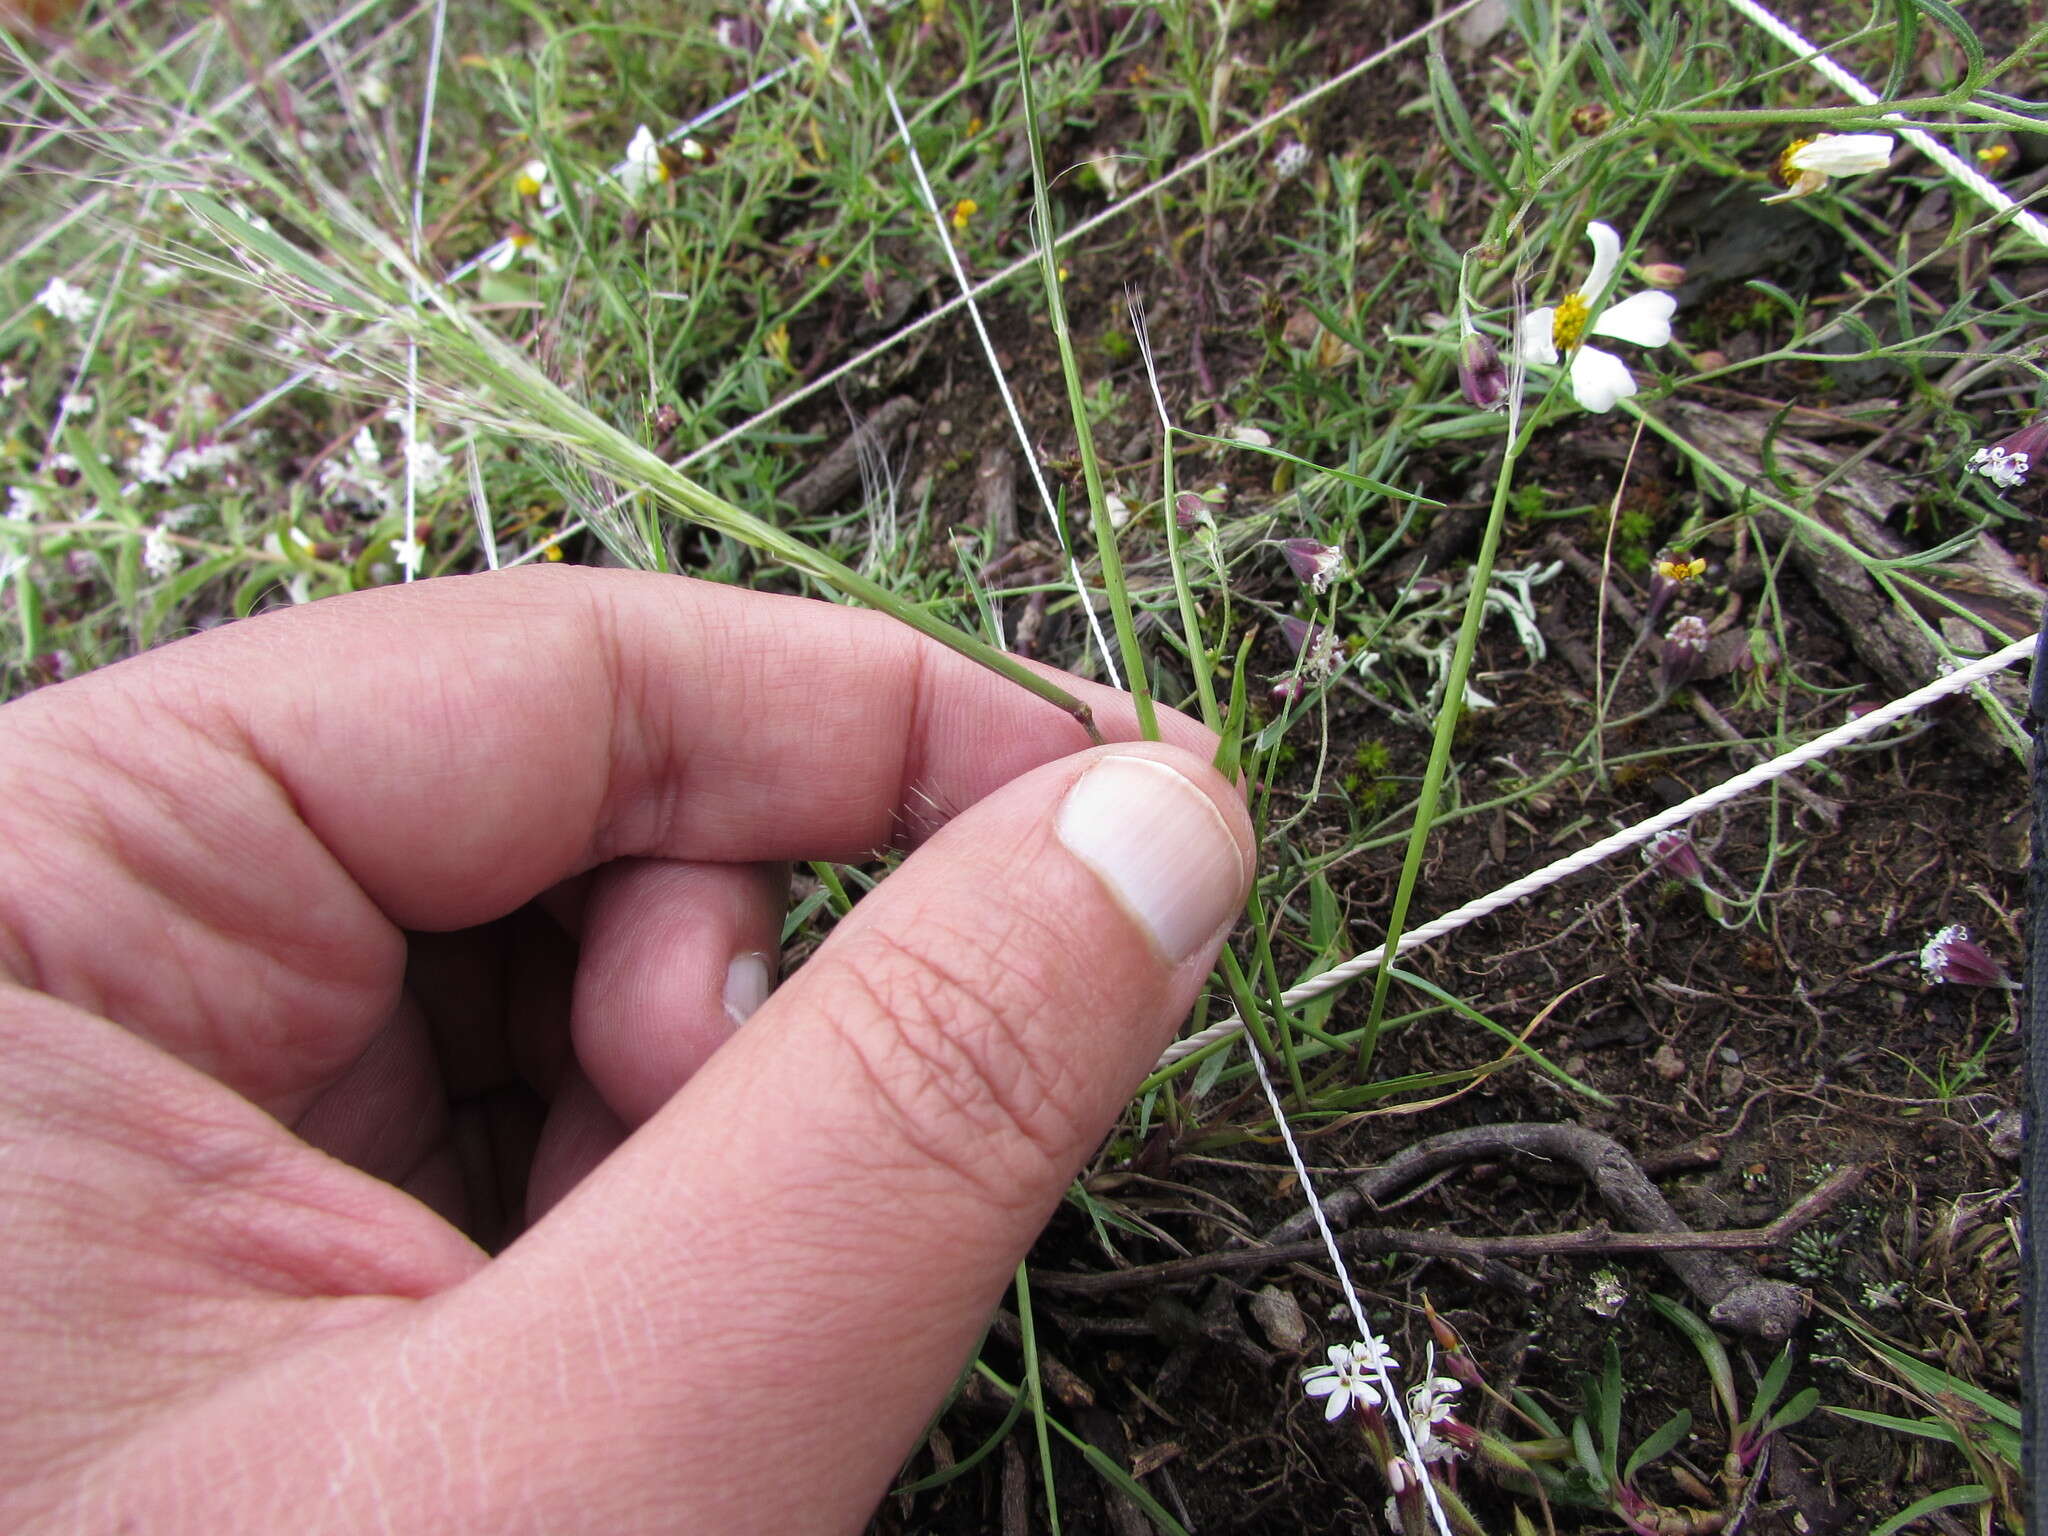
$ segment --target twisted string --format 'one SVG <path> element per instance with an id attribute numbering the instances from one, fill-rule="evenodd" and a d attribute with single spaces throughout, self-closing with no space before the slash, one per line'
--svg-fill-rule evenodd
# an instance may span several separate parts
<path id="1" fill-rule="evenodd" d="M 1871 736 L 1904 717 L 1978 683 L 2031 654 L 2037 641 L 2031 636 L 1963 666 L 1906 695 L 1747 770 L 1702 793 L 1561 858 L 1400 936 L 1396 957 L 1431 942 L 1633 847 L 1840 748 Z M 1291 1008 L 1351 982 L 1379 966 L 1387 951 L 1382 944 L 1302 982 L 1282 993 L 1280 1004 Z M 1162 1055 L 1153 1070 L 1163 1070 L 1245 1029 L 1241 1017 L 1233 1016 L 1173 1044 Z"/>
<path id="2" fill-rule="evenodd" d="M 2004 190 L 1922 129 L 1910 126 L 1902 113 L 1884 113 L 1884 120 L 1901 124 L 1900 135 L 1939 165 L 1954 180 L 1978 198 L 2011 218 L 2014 224 L 2044 246 L 2048 246 L 2048 225 L 2035 215 L 2022 209 Z M 1731 7 L 1799 56 L 1801 60 L 1863 106 L 1879 105 L 1882 97 L 1757 0 L 1727 0 Z"/>

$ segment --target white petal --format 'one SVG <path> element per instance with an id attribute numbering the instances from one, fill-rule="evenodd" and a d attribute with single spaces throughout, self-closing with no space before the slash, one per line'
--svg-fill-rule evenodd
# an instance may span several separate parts
<path id="1" fill-rule="evenodd" d="M 1340 1392 L 1332 1394 L 1325 1411 L 1326 1421 L 1333 1421 L 1341 1417 L 1351 1405 L 1348 1394 Z"/>
<path id="2" fill-rule="evenodd" d="M 658 149 L 650 129 L 645 123 L 639 125 L 626 150 L 626 157 L 628 161 L 651 165 L 659 161 Z"/>
<path id="3" fill-rule="evenodd" d="M 1583 408 L 1592 413 L 1603 413 L 1611 409 L 1618 400 L 1635 395 L 1638 387 L 1628 367 L 1616 356 L 1590 346 L 1581 346 L 1572 362 L 1570 376 L 1574 395 Z"/>
<path id="4" fill-rule="evenodd" d="M 1318 1376 L 1303 1376 L 1303 1390 L 1306 1395 L 1313 1397 L 1325 1396 L 1337 1391 L 1339 1384 L 1335 1374 Z M 1328 1371 L 1328 1367 L 1318 1369 Z"/>
<path id="5" fill-rule="evenodd" d="M 514 241 L 502 239 L 484 264 L 488 270 L 501 272 L 509 269 L 517 254 L 517 247 Z"/>
<path id="6" fill-rule="evenodd" d="M 1884 169 L 1890 164 L 1896 141 L 1888 134 L 1821 135 L 1792 152 L 1787 159 L 1791 167 L 1803 171 L 1812 171 L 1831 176 L 1862 174 Z"/>
<path id="7" fill-rule="evenodd" d="M 1545 365 L 1554 365 L 1558 359 L 1554 338 L 1555 307 L 1544 307 L 1528 312 L 1521 322 L 1518 337 L 1521 350 L 1530 361 Z"/>
<path id="8" fill-rule="evenodd" d="M 1617 232 L 1604 222 L 1594 221 L 1587 224 L 1587 234 L 1595 249 L 1595 259 L 1586 281 L 1579 291 L 1592 299 L 1597 299 L 1607 286 L 1619 264 L 1621 247 L 1621 241 Z"/>
<path id="9" fill-rule="evenodd" d="M 1589 328 L 1591 333 L 1648 346 L 1666 346 L 1671 340 L 1671 319 L 1676 307 L 1676 299 L 1670 293 L 1645 291 L 1602 311 Z"/>

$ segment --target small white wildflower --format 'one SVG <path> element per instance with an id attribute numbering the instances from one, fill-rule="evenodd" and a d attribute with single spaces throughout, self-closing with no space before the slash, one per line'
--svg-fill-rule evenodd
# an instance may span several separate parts
<path id="1" fill-rule="evenodd" d="M 138 447 L 124 462 L 124 471 L 141 484 L 158 485 L 168 483 L 171 478 L 167 469 L 170 453 L 168 432 L 146 418 L 130 417 L 127 427 L 138 436 Z"/>
<path id="2" fill-rule="evenodd" d="M 1313 157 L 1312 152 L 1303 144 L 1296 140 L 1290 139 L 1280 145 L 1272 161 L 1272 173 L 1275 180 L 1283 183 L 1293 179 L 1308 167 Z"/>
<path id="3" fill-rule="evenodd" d="M 1272 439 L 1269 433 L 1256 426 L 1239 423 L 1228 428 L 1224 434 L 1230 440 L 1250 446 L 1259 447 L 1272 447 Z"/>
<path id="4" fill-rule="evenodd" d="M 2001 490 L 2009 492 L 2025 486 L 2031 472 L 2048 460 L 2048 418 L 2042 418 L 2013 432 L 1997 442 L 1977 449 L 1965 466 L 1966 470 L 1982 475 Z"/>
<path id="5" fill-rule="evenodd" d="M 41 507 L 41 499 L 38 493 L 31 489 L 20 485 L 10 485 L 9 490 L 9 499 L 6 517 L 14 521 L 28 521 L 33 519 Z"/>
<path id="6" fill-rule="evenodd" d="M 83 417 L 91 415 L 96 408 L 96 397 L 88 393 L 80 392 L 70 392 L 60 397 L 60 410 L 68 417 Z"/>
<path id="7" fill-rule="evenodd" d="M 1637 392 L 1637 384 L 1627 365 L 1615 355 L 1583 343 L 1594 334 L 1655 348 L 1669 344 L 1676 301 L 1669 293 L 1646 291 L 1595 310 L 1620 262 L 1621 238 L 1611 226 L 1597 220 L 1586 225 L 1596 256 L 1584 285 L 1559 304 L 1530 311 L 1521 322 L 1519 337 L 1523 354 L 1531 363 L 1554 367 L 1562 355 L 1570 352 L 1569 377 L 1575 398 L 1588 412 L 1601 413 Z"/>
<path id="8" fill-rule="evenodd" d="M 98 308 L 99 299 L 59 276 L 51 278 L 36 296 L 35 301 L 54 318 L 74 324 L 82 323 L 90 318 Z"/>
<path id="9" fill-rule="evenodd" d="M 1375 1373 L 1394 1368 L 1399 1364 L 1391 1357 L 1382 1341 L 1375 1340 L 1330 1346 L 1327 1351 L 1328 1364 L 1304 1370 L 1300 1375 L 1304 1392 L 1311 1397 L 1328 1397 L 1324 1414 L 1328 1421 L 1335 1421 L 1353 1406 L 1374 1407 L 1382 1401 L 1380 1390 L 1372 1378 Z"/>
<path id="10" fill-rule="evenodd" d="M 167 481 L 181 483 L 195 476 L 214 472 L 235 463 L 241 456 L 241 445 L 220 441 L 179 449 L 170 455 L 164 468 Z"/>
<path id="11" fill-rule="evenodd" d="M 168 578 L 178 570 L 182 562 L 181 553 L 162 527 L 152 527 L 142 543 L 142 563 L 150 575 L 159 579 Z"/>
<path id="12" fill-rule="evenodd" d="M 1788 190 L 1762 201 L 1771 204 L 1804 197 L 1823 190 L 1831 178 L 1871 173 L 1888 167 L 1896 145 L 1893 136 L 1884 134 L 1837 135 L 1824 133 L 1793 142 L 1779 157 L 1774 168 L 1777 178 Z"/>
<path id="13" fill-rule="evenodd" d="M 1121 529 L 1129 523 L 1134 515 L 1134 510 L 1124 498 L 1114 493 L 1107 493 L 1104 502 L 1105 513 L 1112 528 Z"/>
<path id="14" fill-rule="evenodd" d="M 639 197 L 649 186 L 669 181 L 671 175 L 661 157 L 659 146 L 650 129 L 644 123 L 639 125 L 627 148 L 624 161 L 618 172 L 618 180 L 629 196 Z"/>
<path id="15" fill-rule="evenodd" d="M 2012 489 L 2024 483 L 2029 467 L 2029 456 L 2024 453 L 2008 454 L 1998 446 L 1978 448 L 1966 465 L 1967 470 L 1981 474 L 2003 489 Z"/>
<path id="16" fill-rule="evenodd" d="M 386 106 L 390 99 L 389 86 L 381 74 L 373 72 L 363 76 L 357 83 L 356 89 L 359 100 L 373 110 L 379 110 Z"/>
<path id="17" fill-rule="evenodd" d="M 138 264 L 138 276 L 145 291 L 160 292 L 176 284 L 182 276 L 181 270 L 176 266 L 145 260 Z"/>
<path id="18" fill-rule="evenodd" d="M 26 377 L 8 368 L 0 367 L 0 400 L 9 399 L 15 394 L 26 387 L 27 381 Z"/>
<path id="19" fill-rule="evenodd" d="M 424 493 L 438 488 L 446 482 L 452 470 L 452 460 L 428 441 L 414 441 L 406 443 L 404 455 L 412 473 L 416 492 Z"/>
<path id="20" fill-rule="evenodd" d="M 401 537 L 391 540 L 391 555 L 394 562 L 410 576 L 416 576 L 424 559 L 425 550 L 423 542 L 416 538 L 406 539 Z"/>
<path id="21" fill-rule="evenodd" d="M 372 509 L 389 508 L 394 500 L 393 490 L 382 468 L 382 452 L 367 425 L 359 429 L 348 454 L 331 459 L 320 468 L 319 481 L 322 492 L 330 502 Z"/>

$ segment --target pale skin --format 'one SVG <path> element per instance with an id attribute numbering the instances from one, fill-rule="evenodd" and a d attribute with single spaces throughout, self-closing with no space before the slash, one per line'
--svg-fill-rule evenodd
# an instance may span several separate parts
<path id="1" fill-rule="evenodd" d="M 0 1352 L 0 1529 L 19 1530 L 538 1532 L 859 1530 L 943 1399 L 1030 1242 L 1195 997 L 1251 870 L 1250 827 L 1201 727 L 1163 716 L 1167 742 L 1092 749 L 1071 717 L 875 615 L 634 573 L 554 570 L 420 583 L 236 624 L 0 709 Z M 1228 852 L 1185 942 L 1164 942 L 1054 827 L 1076 782 L 1119 753 L 1178 772 Z M 916 850 L 743 1025 L 726 1008 L 733 958 L 777 951 L 788 860 L 853 859 L 890 844 Z M 1112 742 L 1136 736 L 1123 696 L 1077 683 Z"/>

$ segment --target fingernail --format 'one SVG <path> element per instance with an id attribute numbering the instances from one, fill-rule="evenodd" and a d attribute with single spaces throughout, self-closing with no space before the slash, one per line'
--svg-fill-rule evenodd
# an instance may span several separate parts
<path id="1" fill-rule="evenodd" d="M 1068 791 L 1055 820 L 1059 840 L 1100 878 L 1116 900 L 1144 928 L 1161 954 L 1175 964 L 1187 958 L 1225 922 L 1242 899 L 1243 869 L 1236 837 L 1210 797 L 1175 769 L 1148 757 L 1113 755 L 1100 758 Z"/>
<path id="2" fill-rule="evenodd" d="M 766 1000 L 771 989 L 772 977 L 768 957 L 760 952 L 747 952 L 738 955 L 730 962 L 723 989 L 723 1005 L 728 1018 L 736 1025 L 743 1024 Z"/>

